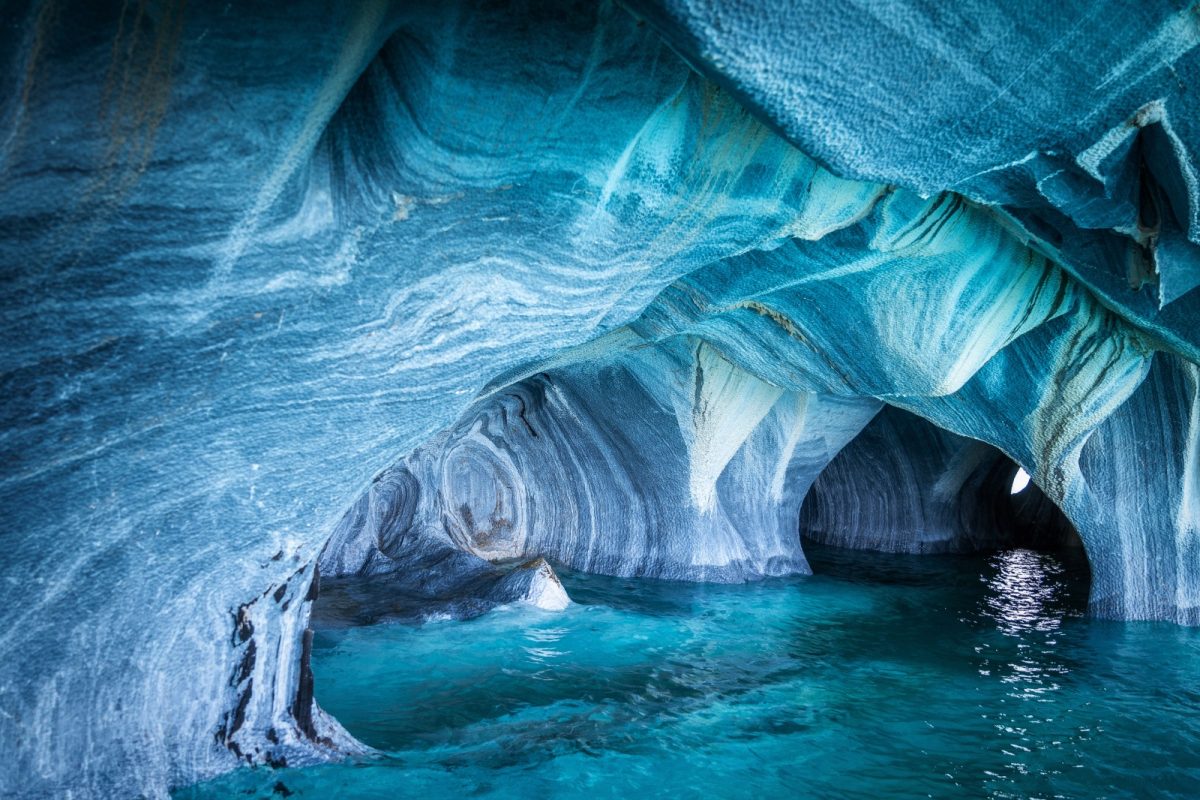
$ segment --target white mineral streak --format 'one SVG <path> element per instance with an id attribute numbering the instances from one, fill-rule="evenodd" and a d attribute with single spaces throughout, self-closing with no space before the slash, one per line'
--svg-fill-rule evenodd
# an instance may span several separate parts
<path id="1" fill-rule="evenodd" d="M 461 2 L 194 5 L 130 4 L 122 12 L 64 0 L 36 4 L 0 32 L 11 79 L 0 94 L 1 350 L 0 491 L 7 525 L 0 624 L 0 796 L 151 797 L 247 762 L 305 763 L 356 747 L 308 698 L 302 657 L 313 567 L 338 580 L 381 579 L 434 613 L 463 616 L 513 602 L 558 609 L 568 600 L 548 563 L 624 576 L 736 581 L 808 571 L 796 528 L 805 493 L 828 466 L 822 529 L 832 543 L 949 550 L 962 544 L 958 512 L 983 520 L 994 506 L 966 501 L 990 473 L 1021 465 L 1078 530 L 1093 569 L 1092 610 L 1111 617 L 1200 623 L 1197 240 L 1195 11 L 1156 0 L 1115 26 L 1092 4 L 947 4 L 934 18 L 904 2 L 879 15 L 854 4 L 754 15 L 756 5 L 650 0 L 646 26 L 614 4 L 572 7 Z M 864 474 L 830 464 L 887 402 L 927 421 L 915 434 L 868 435 L 848 457 Z M 860 534 L 872 520 L 886 523 L 872 542 Z M 879 457 L 871 441 L 906 445 Z"/>
<path id="2" fill-rule="evenodd" d="M 697 347 L 689 412 L 680 419 L 680 428 L 683 432 L 689 455 L 689 486 L 693 502 L 702 513 L 710 513 L 715 508 L 717 479 L 735 453 L 784 392 L 781 388 L 767 384 L 729 362 L 709 346 L 702 343 Z"/>

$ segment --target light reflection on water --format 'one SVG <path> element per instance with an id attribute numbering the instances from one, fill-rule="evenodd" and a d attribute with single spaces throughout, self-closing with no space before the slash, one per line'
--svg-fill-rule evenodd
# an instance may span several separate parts
<path id="1" fill-rule="evenodd" d="M 894 797 L 1200 797 L 1200 631 L 1168 625 L 1109 623 L 1084 618 L 1086 563 L 1021 549 L 985 557 L 877 556 L 810 547 L 816 577 L 738 586 L 701 586 L 564 574 L 563 580 L 576 603 L 561 615 L 516 608 L 469 621 L 317 632 L 313 658 L 318 700 L 354 733 L 388 754 L 359 764 L 273 772 L 244 772 L 184 793 L 180 797 L 269 796 L 277 780 L 302 797 Z"/>
<path id="2" fill-rule="evenodd" d="M 995 619 L 999 630 L 1011 636 L 1020 636 L 1029 630 L 1050 631 L 1060 628 L 1063 611 L 1056 602 L 1058 593 L 1063 589 L 1064 566 L 1055 558 L 1028 549 L 1015 549 L 997 554 L 991 559 L 995 572 L 985 580 L 989 591 L 985 599 L 987 615 Z"/>

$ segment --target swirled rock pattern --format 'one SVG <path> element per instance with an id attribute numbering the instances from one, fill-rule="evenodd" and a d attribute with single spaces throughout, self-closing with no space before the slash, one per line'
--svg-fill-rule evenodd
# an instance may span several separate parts
<path id="1" fill-rule="evenodd" d="M 620 573 L 729 579 L 803 568 L 803 554 L 784 529 L 808 482 L 880 401 L 997 448 L 1028 470 L 1079 531 L 1093 568 L 1093 608 L 1110 616 L 1196 621 L 1198 291 L 1196 7 L 1167 3 L 1016 3 L 788 5 L 637 2 L 634 15 L 610 3 L 471 2 L 214 5 L 30 0 L 10 8 L 0 39 L 0 464 L 6 539 L 0 594 L 0 796 L 151 797 L 239 764 L 324 759 L 356 746 L 313 703 L 304 632 L 319 558 L 333 572 L 424 582 L 434 600 L 479 607 L 520 598 L 561 602 L 538 555 Z M 584 452 L 590 471 L 582 485 L 548 472 Z M 619 501 L 581 493 L 591 485 L 630 499 L 627 517 L 602 526 Z M 521 553 L 517 571 L 487 559 Z M 521 430 L 519 398 L 539 438 Z"/>
<path id="2" fill-rule="evenodd" d="M 495 392 L 451 429 L 425 444 L 388 475 L 386 489 L 373 489 L 340 524 L 321 561 L 324 575 L 395 574 L 393 581 L 428 581 L 414 563 L 428 552 L 461 551 L 492 561 L 541 556 L 578 570 L 615 575 L 726 582 L 809 571 L 795 529 L 801 503 L 811 483 L 830 460 L 880 409 L 875 399 L 785 392 L 739 369 L 702 343 L 691 340 L 538 374 Z"/>
<path id="3" fill-rule="evenodd" d="M 1078 279 L 1142 324 L 1180 335 L 1195 347 L 1197 334 L 1185 327 L 1197 310 L 1194 294 L 1178 310 L 1168 307 L 1200 282 L 1200 187 L 1197 182 L 1200 128 L 1188 87 L 1200 79 L 1200 6 L 1159 0 L 1133 6 L 1119 2 L 1009 3 L 910 4 L 856 7 L 852 14 L 797 8 L 786 2 L 701 5 L 683 0 L 633 0 L 632 5 L 697 66 L 772 121 L 789 139 L 843 175 L 907 186 L 929 195 L 949 189 L 977 201 L 1001 207 L 1026 234 L 1040 239 Z M 1161 283 L 1157 296 L 1127 292 L 1145 280 Z"/>

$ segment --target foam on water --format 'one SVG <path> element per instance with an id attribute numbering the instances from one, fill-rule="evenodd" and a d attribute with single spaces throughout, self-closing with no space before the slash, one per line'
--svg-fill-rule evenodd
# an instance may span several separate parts
<path id="1" fill-rule="evenodd" d="M 988 556 L 916 556 L 857 553 L 808 545 L 815 576 L 737 585 L 704 585 L 563 573 L 574 603 L 562 614 L 509 606 L 473 620 L 319 629 L 312 651 L 318 701 L 360 739 L 381 751 L 377 757 L 301 770 L 244 770 L 176 794 L 178 798 L 249 796 L 461 798 L 466 797 L 1084 797 L 1136 795 L 1152 786 L 1156 797 L 1200 797 L 1200 723 L 1193 712 L 1200 701 L 1200 631 L 1161 623 L 1114 623 L 1085 617 L 1088 569 L 1079 556 L 1011 550 Z"/>

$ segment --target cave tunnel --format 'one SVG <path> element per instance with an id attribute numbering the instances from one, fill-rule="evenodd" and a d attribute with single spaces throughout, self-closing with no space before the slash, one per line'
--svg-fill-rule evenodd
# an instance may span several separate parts
<path id="1" fill-rule="evenodd" d="M 950 432 L 909 411 L 868 398 L 837 398 L 769 390 L 699 342 L 540 371 L 489 392 L 455 423 L 383 473 L 343 519 L 321 555 L 322 588 L 313 613 L 317 652 L 315 699 L 331 708 L 369 746 L 403 750 L 420 741 L 440 741 L 446 690 L 465 727 L 491 730 L 493 717 L 538 720 L 534 709 L 560 702 L 636 703 L 659 714 L 681 699 L 672 681 L 660 685 L 656 669 L 629 672 L 608 638 L 552 616 L 523 622 L 524 638 L 514 642 L 506 615 L 486 611 L 529 605 L 552 615 L 611 607 L 619 610 L 615 623 L 651 628 L 654 641 L 678 663 L 695 663 L 686 633 L 661 625 L 660 613 L 686 618 L 750 612 L 738 587 L 762 585 L 760 614 L 779 630 L 754 634 L 812 658 L 811 649 L 826 648 L 828 586 L 869 586 L 877 601 L 869 615 L 851 614 L 865 646 L 885 646 L 912 669 L 923 670 L 928 654 L 959 638 L 995 655 L 1053 638 L 1067 620 L 1085 614 L 1090 575 L 1082 541 L 1063 512 L 1012 459 L 991 445 Z M 465 659 L 503 665 L 503 679 L 445 664 L 422 623 L 450 619 L 483 619 L 452 640 Z M 725 459 L 710 488 L 695 481 L 697 436 L 713 429 L 735 438 L 737 444 L 702 451 Z M 567 656 L 590 677 L 585 690 L 548 665 Z M 373 700 L 381 687 L 410 693 L 403 710 Z M 605 748 L 617 733 L 601 725 L 583 746 Z M 1054 661 L 1028 667 L 1035 687 L 1061 665 Z M 593 501 L 625 490 L 627 501 L 596 508 Z M 378 659 L 390 646 L 406 654 L 391 666 Z M 729 667 L 707 659 L 697 669 L 720 671 Z M 705 383 L 727 392 L 704 401 Z M 674 506 L 693 509 L 685 516 L 663 513 Z M 356 630 L 392 632 L 360 637 Z M 530 695 L 529 680 L 543 687 Z"/>
<path id="2" fill-rule="evenodd" d="M 916 414 L 871 398 L 834 396 L 776 388 L 733 364 L 702 340 L 689 339 L 654 348 L 637 348 L 540 372 L 488 392 L 456 423 L 380 474 L 334 531 L 319 561 L 328 599 L 324 614 L 336 606 L 361 619 L 424 614 L 432 602 L 451 614 L 475 613 L 530 592 L 554 608 L 565 601 L 554 568 L 617 576 L 729 583 L 810 572 L 804 546 L 821 545 L 876 552 L 919 554 L 977 553 L 1016 548 L 1083 553 L 1084 543 L 1065 514 L 1015 462 L 991 444 L 950 432 Z M 362 581 L 379 587 L 370 603 L 351 600 Z"/>
<path id="3" fill-rule="evenodd" d="M 1073 552 L 1086 571 L 1084 545 L 1071 522 L 1017 464 L 993 446 L 946 431 L 908 411 L 864 398 L 767 398 L 780 409 L 757 414 L 715 478 L 709 507 L 695 501 L 694 446 L 680 425 L 696 418 L 671 413 L 626 365 L 544 372 L 498 391 L 458 423 L 382 474 L 342 521 L 320 558 L 327 599 L 321 608 L 325 618 L 346 614 L 362 623 L 388 616 L 420 618 L 434 602 L 454 614 L 476 613 L 498 602 L 558 584 L 554 567 L 621 576 L 731 582 L 808 571 L 803 547 L 822 546 L 888 553 L 926 554 L 977 553 L 1017 548 Z M 592 381 L 618 385 L 622 374 L 629 385 L 617 395 L 592 395 Z M 629 504 L 596 504 L 593 498 L 619 495 L 624 489 Z M 815 421 L 830 427 L 806 430 L 817 449 L 806 452 L 802 432 Z M 738 416 L 746 412 L 744 396 L 726 398 Z M 363 595 L 356 577 L 377 586 Z M 690 504 L 695 512 L 683 516 L 674 508 Z M 558 591 L 540 601 L 560 605 Z M 788 546 L 797 531 L 801 547 Z M 830 433 L 845 446 L 830 446 Z M 811 413 L 823 401 L 830 408 Z"/>
<path id="4" fill-rule="evenodd" d="M 1019 465 L 991 445 L 952 434 L 902 409 L 887 405 L 822 471 L 807 494 L 800 515 L 801 538 L 814 543 L 887 552 L 928 553 L 960 553 L 1012 548 L 1043 550 L 1082 549 L 1083 544 L 1070 521 Z"/>
<path id="5" fill-rule="evenodd" d="M 888 586 L 945 584 L 962 590 L 945 603 L 961 603 L 980 586 L 991 587 L 980 603 L 995 612 L 996 624 L 1020 632 L 1031 619 L 1053 627 L 1061 614 L 1080 616 L 1087 611 L 1091 574 L 1084 543 L 1063 511 L 1014 460 L 991 444 L 951 432 L 915 413 L 873 398 L 826 395 L 774 387 L 737 366 L 704 340 L 686 338 L 652 347 L 619 348 L 599 358 L 574 359 L 487 390 L 458 421 L 379 474 L 337 526 L 319 559 L 321 593 L 312 615 L 318 643 L 334 653 L 345 631 L 389 622 L 415 626 L 432 619 L 472 619 L 513 603 L 556 612 L 594 599 L 594 582 L 618 578 L 634 594 L 679 591 L 652 586 L 736 585 L 804 576 Z M 356 681 L 343 675 L 330 690 L 336 706 Z"/>

